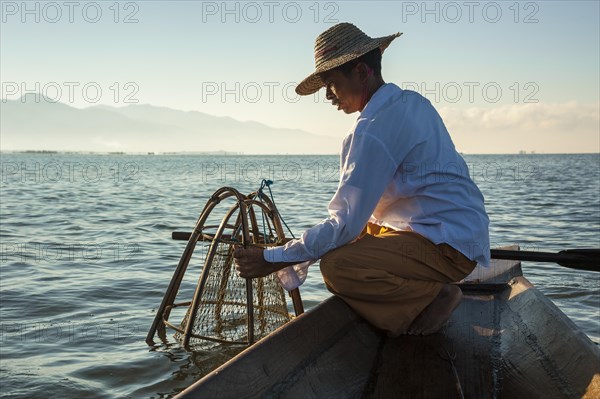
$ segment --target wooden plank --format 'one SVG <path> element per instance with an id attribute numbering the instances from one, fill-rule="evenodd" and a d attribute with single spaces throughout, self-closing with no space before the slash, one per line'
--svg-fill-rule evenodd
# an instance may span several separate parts
<path id="1" fill-rule="evenodd" d="M 600 387 L 597 382 L 600 378 L 600 350 L 587 336 L 577 329 L 573 322 L 548 299 L 531 285 L 524 277 L 518 277 L 513 281 L 510 296 L 506 299 L 506 308 L 502 314 L 501 327 L 503 332 L 502 349 L 503 382 L 502 387 L 502 397 L 513 397 L 517 394 L 526 397 L 539 396 L 542 391 L 545 398 L 580 398 L 586 396 L 600 398 Z"/>
<path id="2" fill-rule="evenodd" d="M 206 376 L 182 392 L 177 398 L 238 397 L 250 398 L 269 397 L 322 397 L 319 392 L 343 392 L 349 397 L 364 390 L 381 339 L 381 335 L 357 315 L 340 298 L 332 297 L 310 311 L 306 312 L 271 335 L 252 346 L 227 363 Z"/>
<path id="3" fill-rule="evenodd" d="M 508 287 L 502 291 L 473 293 L 466 294 L 459 308 L 455 312 L 444 331 L 448 351 L 456 356 L 454 362 L 465 397 L 480 398 L 496 398 L 500 390 L 501 381 L 499 377 L 501 339 L 498 330 L 498 325 L 502 309 L 496 298 L 508 289 Z"/>
<path id="4" fill-rule="evenodd" d="M 364 398 L 393 398 L 397 397 L 416 398 L 453 398 L 457 397 L 456 381 L 447 355 L 443 348 L 444 337 L 439 334 L 426 337 L 405 336 L 386 340 L 376 367 L 374 371 L 371 386 L 365 391 Z"/>
<path id="5" fill-rule="evenodd" d="M 366 323 L 358 321 L 355 325 L 335 336 L 330 339 L 321 352 L 303 360 L 281 381 L 274 385 L 261 396 L 269 398 L 301 398 L 305 399 L 316 398 L 361 398 L 366 385 L 370 377 L 370 372 L 376 360 L 377 350 L 383 337 Z"/>
<path id="6" fill-rule="evenodd" d="M 403 397 L 433 398 L 438 397 L 451 398 L 460 396 L 452 370 L 456 371 L 464 398 L 505 398 L 526 397 L 563 398 L 600 397 L 600 350 L 554 305 L 522 277 L 516 277 L 502 290 L 492 293 L 485 291 L 468 293 L 442 332 L 428 337 L 400 337 L 386 342 L 366 396 L 376 398 L 393 397 L 393 393 L 402 392 Z"/>
<path id="7" fill-rule="evenodd" d="M 513 278 L 518 276 L 522 276 L 521 261 L 491 259 L 489 267 L 483 267 L 479 265 L 466 277 L 459 283 L 466 284 L 505 284 Z M 502 248 L 513 249 L 518 249 L 518 246 L 510 246 Z"/>
<path id="8" fill-rule="evenodd" d="M 493 335 L 499 316 L 495 298 L 497 294 L 482 293 L 466 295 L 442 332 L 425 337 L 403 336 L 387 341 L 374 375 L 371 390 L 366 392 L 366 397 L 377 398 L 394 397 L 394 393 L 402 392 L 402 397 L 413 398 L 461 398 L 461 391 L 465 397 L 478 398 L 494 398 L 499 391 L 499 382 L 496 377 L 499 364 L 499 351 L 500 341 Z"/>

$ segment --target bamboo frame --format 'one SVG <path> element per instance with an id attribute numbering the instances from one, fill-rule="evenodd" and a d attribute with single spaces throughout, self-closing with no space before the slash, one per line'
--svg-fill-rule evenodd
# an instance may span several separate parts
<path id="1" fill-rule="evenodd" d="M 286 241 L 278 212 L 271 200 L 259 190 L 245 197 L 235 189 L 230 187 L 222 187 L 213 194 L 204 207 L 189 238 L 185 249 L 174 273 L 145 340 L 148 345 L 154 345 L 154 337 L 157 333 L 162 340 L 166 341 L 166 326 L 180 333 L 183 337 L 183 346 L 188 350 L 191 337 L 212 341 L 226 343 L 251 345 L 254 341 L 254 312 L 252 279 L 246 279 L 247 341 L 228 341 L 193 333 L 193 325 L 214 257 L 220 243 L 235 244 L 240 244 L 246 247 L 251 245 L 262 247 L 273 245 L 281 245 Z M 175 300 L 181 284 L 198 241 L 207 241 L 211 242 L 194 294 L 192 301 L 175 304 Z M 229 197 L 235 197 L 236 203 L 226 213 L 214 234 L 207 234 L 202 231 L 208 228 L 212 228 L 216 226 L 205 226 L 208 217 L 218 204 Z M 168 321 L 172 308 L 189 305 L 186 325 L 181 329 Z M 259 207 L 263 213 L 267 215 L 266 221 L 270 234 L 274 230 L 277 241 L 273 243 L 268 242 L 269 238 L 262 233 L 257 222 L 254 207 Z M 289 292 L 296 317 L 304 312 L 302 301 L 298 288 Z M 235 231 L 233 235 L 222 234 L 228 228 L 238 229 L 239 233 Z M 229 220 L 237 211 L 237 218 L 234 225 L 229 224 Z M 225 285 L 227 276 L 222 276 L 221 286 Z M 257 307 L 262 312 L 262 299 Z M 240 234 L 241 242 L 235 239 Z M 233 256 L 231 251 L 228 256 Z"/>

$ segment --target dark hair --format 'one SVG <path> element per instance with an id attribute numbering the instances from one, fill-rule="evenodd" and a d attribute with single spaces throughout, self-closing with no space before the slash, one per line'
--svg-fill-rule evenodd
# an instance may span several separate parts
<path id="1" fill-rule="evenodd" d="M 373 71 L 374 75 L 380 77 L 381 75 L 381 64 L 382 54 L 380 48 L 375 48 L 375 49 L 357 58 L 347 62 L 341 65 L 337 68 L 345 74 L 349 75 L 352 69 L 357 65 L 362 62 L 369 66 Z"/>

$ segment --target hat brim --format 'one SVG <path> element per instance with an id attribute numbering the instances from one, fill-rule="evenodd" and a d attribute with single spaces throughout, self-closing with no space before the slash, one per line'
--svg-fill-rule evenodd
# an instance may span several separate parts
<path id="1" fill-rule="evenodd" d="M 391 35 L 374 39 L 363 46 L 358 48 L 353 52 L 330 60 L 325 62 L 314 72 L 299 83 L 295 89 L 297 94 L 303 96 L 313 94 L 325 86 L 319 74 L 335 68 L 361 56 L 371 51 L 376 48 L 380 48 L 382 54 L 394 39 L 402 35 L 402 33 L 396 33 Z"/>

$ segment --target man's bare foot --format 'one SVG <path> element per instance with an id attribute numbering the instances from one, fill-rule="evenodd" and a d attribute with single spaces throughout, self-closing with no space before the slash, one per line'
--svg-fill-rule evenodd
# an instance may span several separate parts
<path id="1" fill-rule="evenodd" d="M 408 329 L 408 334 L 415 335 L 427 335 L 432 334 L 440 330 L 450 317 L 452 313 L 460 303 L 462 299 L 462 292 L 460 288 L 454 285 L 445 284 L 437 296 L 416 318 Z"/>

